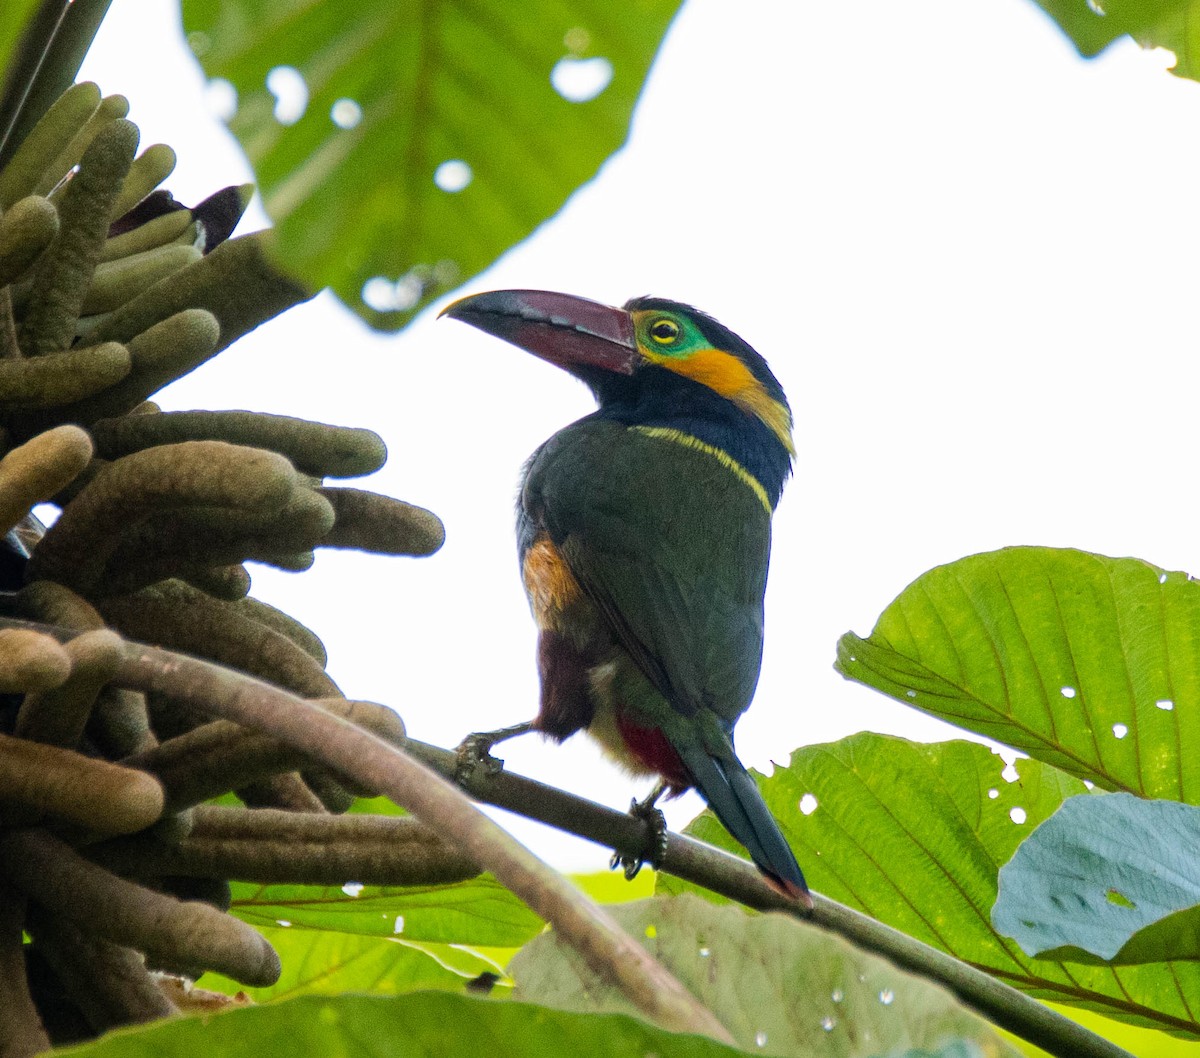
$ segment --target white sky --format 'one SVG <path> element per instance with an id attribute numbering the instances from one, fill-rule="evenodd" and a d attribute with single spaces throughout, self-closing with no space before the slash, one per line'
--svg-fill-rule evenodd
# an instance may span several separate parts
<path id="1" fill-rule="evenodd" d="M 924 569 L 971 553 L 1014 544 L 1048 544 L 1144 558 L 1172 569 L 1200 567 L 1194 500 L 1196 316 L 1200 86 L 1164 74 L 1161 61 L 1126 42 L 1101 60 L 1085 64 L 1030 0 L 922 0 L 918 4 L 688 0 L 665 45 L 636 117 L 630 145 L 546 227 L 461 291 L 544 286 L 615 303 L 644 292 L 690 301 L 717 316 L 768 357 L 797 414 L 798 466 L 777 514 L 763 673 L 756 701 L 737 729 L 742 760 L 762 770 L 800 744 L 831 741 L 865 728 L 930 741 L 956 732 L 840 677 L 831 668 L 841 632 L 869 633 L 877 614 Z M 450 746 L 467 732 L 527 719 L 535 710 L 534 633 L 517 575 L 511 517 L 520 464 L 546 436 L 593 407 L 585 389 L 549 365 L 430 312 L 400 338 L 375 336 L 325 296 L 246 338 L 160 398 L 166 408 L 249 408 L 372 428 L 385 437 L 392 457 L 367 486 L 434 509 L 447 523 L 447 544 L 435 558 L 415 561 L 326 551 L 303 576 L 255 568 L 253 593 L 297 616 L 320 634 L 331 652 L 330 672 L 347 694 L 396 706 L 415 737 Z M 186 203 L 250 176 L 231 140 L 205 111 L 202 77 L 178 39 L 169 0 L 117 0 L 82 75 L 129 97 L 145 144 L 169 141 L 181 157 L 170 187 Z M 621 808 L 644 791 L 607 765 L 582 737 L 559 749 L 530 737 L 503 747 L 509 767 Z M 599 869 L 605 852 L 515 824 L 515 832 L 563 867 Z M 680 827 L 701 805 L 691 793 L 667 810 Z"/>

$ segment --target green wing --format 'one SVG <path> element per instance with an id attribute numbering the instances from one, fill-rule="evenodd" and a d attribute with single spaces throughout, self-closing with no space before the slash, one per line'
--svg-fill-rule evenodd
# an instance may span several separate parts
<path id="1" fill-rule="evenodd" d="M 558 433 L 534 455 L 527 472 L 521 495 L 522 522 L 546 529 L 589 596 L 606 617 L 619 641 L 673 708 L 688 715 L 705 708 L 719 715 L 728 730 L 749 704 L 757 682 L 762 655 L 763 601 L 770 544 L 770 516 L 752 489 L 713 454 L 604 420 L 585 419 Z"/>

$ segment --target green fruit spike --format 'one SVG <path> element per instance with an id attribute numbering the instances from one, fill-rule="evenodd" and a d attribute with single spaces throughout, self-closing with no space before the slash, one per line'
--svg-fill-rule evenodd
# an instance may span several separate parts
<path id="1" fill-rule="evenodd" d="M 112 208 L 132 162 L 139 135 L 137 127 L 124 119 L 111 122 L 101 129 L 85 153 L 79 169 L 69 183 L 59 206 L 60 232 L 37 266 L 19 336 L 22 351 L 33 356 L 68 349 L 74 340 L 81 309 L 107 237 Z"/>
<path id="2" fill-rule="evenodd" d="M 157 248 L 174 242 L 184 236 L 193 223 L 189 210 L 173 210 L 106 241 L 101 257 L 101 262 L 108 262 Z M 195 242 L 195 235 L 187 241 L 190 245 Z"/>
<path id="3" fill-rule="evenodd" d="M 201 250 L 193 246 L 168 244 L 136 254 L 100 264 L 96 268 L 93 279 L 83 303 L 82 312 L 89 315 L 112 311 L 155 283 L 199 260 L 202 256 Z"/>
<path id="4" fill-rule="evenodd" d="M 27 196 L 14 204 L 0 216 L 0 287 L 6 286 L 21 277 L 37 259 L 58 233 L 59 221 L 57 210 L 47 199 L 35 196 Z"/>
<path id="5" fill-rule="evenodd" d="M 366 429 L 334 426 L 286 416 L 244 411 L 180 411 L 130 417 L 112 418 L 93 423 L 93 432 L 101 457 L 112 458 L 155 445 L 191 440 L 220 440 L 272 450 L 284 454 L 301 472 L 318 477 L 355 477 L 372 473 L 382 466 L 386 458 L 386 447 L 378 435 Z"/>
<path id="6" fill-rule="evenodd" d="M 271 263 L 267 248 L 271 232 L 254 232 L 222 243 L 200 261 L 154 286 L 114 312 L 94 332 L 95 340 L 127 341 L 167 317 L 183 309 L 195 307 L 209 310 L 220 322 L 219 351 L 262 323 L 314 295 L 285 276 Z"/>
<path id="7" fill-rule="evenodd" d="M 111 214 L 110 221 L 121 217 L 144 199 L 172 174 L 176 164 L 176 152 L 169 146 L 161 143 L 150 146 L 134 160 Z"/>
<path id="8" fill-rule="evenodd" d="M 191 371 L 215 354 L 220 333 L 216 317 L 201 309 L 187 309 L 174 315 L 133 338 L 127 345 L 132 361 L 132 369 L 127 376 L 109 387 L 69 403 L 64 402 L 44 411 L 23 414 L 12 419 L 9 424 L 14 436 L 24 438 L 63 421 L 87 425 L 99 419 L 127 414 L 164 386 Z"/>
<path id="9" fill-rule="evenodd" d="M 108 389 L 130 374 L 131 355 L 126 347 L 114 342 L 94 346 L 81 347 L 37 358 L 0 360 L 0 410 L 53 408 L 77 402 Z M 55 416 L 46 416 L 45 426 L 55 425 L 48 420 Z"/>
<path id="10" fill-rule="evenodd" d="M 85 82 L 72 86 L 55 102 L 37 124 L 0 174 L 0 210 L 6 209 L 18 200 L 34 192 L 42 178 L 96 111 L 101 101 L 100 89 L 93 83 Z"/>
<path id="11" fill-rule="evenodd" d="M 49 195 L 57 190 L 67 176 L 80 162 L 86 150 L 100 130 L 110 122 L 124 118 L 128 115 L 129 103 L 125 96 L 115 95 L 103 98 L 94 113 L 55 160 L 43 172 L 35 190 L 38 195 Z"/>

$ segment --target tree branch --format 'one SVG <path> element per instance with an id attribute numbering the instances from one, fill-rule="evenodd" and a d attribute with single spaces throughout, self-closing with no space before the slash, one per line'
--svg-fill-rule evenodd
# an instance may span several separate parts
<path id="1" fill-rule="evenodd" d="M 849 907 L 814 893 L 814 910 L 807 913 L 773 889 L 750 862 L 687 836 L 670 832 L 657 869 L 761 911 L 786 911 L 941 985 L 993 1023 L 1060 1058 L 1133 1058 L 1130 1053 L 984 972 Z M 626 855 L 650 857 L 658 842 L 647 822 L 530 779 L 503 770 L 491 773 L 479 766 L 461 784 L 474 798 L 580 836 Z M 459 761 L 455 753 L 409 739 L 406 746 L 410 754 L 448 778 L 453 778 Z"/>
<path id="2" fill-rule="evenodd" d="M 446 836 L 523 900 L 585 958 L 592 970 L 615 984 L 650 1020 L 675 1032 L 704 1033 L 732 1045 L 733 1039 L 721 1023 L 639 944 L 625 934 L 607 914 L 559 874 L 528 851 L 479 810 L 461 791 L 396 747 L 295 695 L 209 662 L 130 642 L 113 684 L 134 690 L 165 695 L 203 711 L 270 734 L 388 797 Z"/>

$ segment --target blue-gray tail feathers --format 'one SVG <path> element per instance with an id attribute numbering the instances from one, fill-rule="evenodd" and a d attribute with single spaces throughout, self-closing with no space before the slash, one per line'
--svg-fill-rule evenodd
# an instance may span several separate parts
<path id="1" fill-rule="evenodd" d="M 791 849 L 761 796 L 754 780 L 736 759 L 716 758 L 700 747 L 679 752 L 681 759 L 691 774 L 696 787 L 725 828 L 746 848 L 755 864 L 794 897 L 809 891 L 803 874 Z"/>

